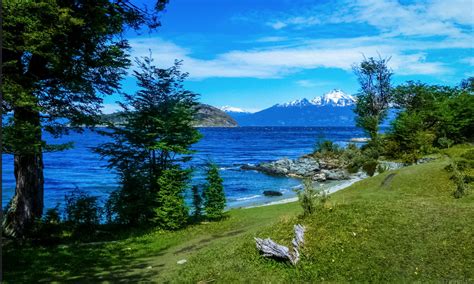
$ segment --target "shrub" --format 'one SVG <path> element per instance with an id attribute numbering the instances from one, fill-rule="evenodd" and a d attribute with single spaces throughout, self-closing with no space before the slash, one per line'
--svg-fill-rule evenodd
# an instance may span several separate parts
<path id="1" fill-rule="evenodd" d="M 224 217 L 224 210 L 226 203 L 226 201 L 223 184 L 223 179 L 220 177 L 218 169 L 216 165 L 212 163 L 207 165 L 207 178 L 206 176 L 207 183 L 204 189 L 204 207 L 207 217 L 213 219 L 218 219 Z"/>
<path id="2" fill-rule="evenodd" d="M 335 156 L 341 153 L 341 147 L 331 141 L 327 140 L 319 140 L 316 144 L 314 149 L 314 153 L 323 156 Z"/>
<path id="3" fill-rule="evenodd" d="M 65 196 L 66 206 L 65 211 L 66 215 L 65 217 L 66 221 L 76 229 L 86 231 L 92 229 L 99 224 L 102 210 L 98 203 L 97 197 L 92 196 L 76 188 L 76 189 L 69 194 Z"/>
<path id="4" fill-rule="evenodd" d="M 368 159 L 363 165 L 362 168 L 365 173 L 370 176 L 373 176 L 375 173 L 377 169 L 378 164 L 377 160 L 372 159 Z"/>
<path id="5" fill-rule="evenodd" d="M 297 194 L 298 198 L 300 204 L 303 209 L 303 216 L 307 216 L 311 215 L 316 212 L 318 208 L 322 208 L 325 204 L 329 198 L 328 193 L 321 188 L 316 188 L 313 183 L 310 179 L 305 179 L 303 182 L 303 189 L 296 189 Z"/>
<path id="6" fill-rule="evenodd" d="M 454 141 L 446 137 L 439 137 L 437 141 L 438 145 L 442 148 L 450 148 L 454 143 Z"/>
<path id="7" fill-rule="evenodd" d="M 458 160 L 451 160 L 451 163 L 447 166 L 444 169 L 453 174 L 451 175 L 450 179 L 454 181 L 455 187 L 455 191 L 454 189 L 453 196 L 456 198 L 460 198 L 467 194 L 469 179 L 468 177 L 466 180 L 466 176 L 462 169 L 462 165 L 461 168 Z"/>
<path id="8" fill-rule="evenodd" d="M 158 180 L 158 184 L 160 189 L 158 193 L 158 206 L 155 211 L 156 213 L 156 222 L 161 228 L 173 230 L 181 228 L 187 224 L 189 211 L 188 207 L 186 206 L 183 194 L 185 190 L 189 176 L 189 171 L 182 170 L 176 167 L 172 169 L 164 171 Z"/>
<path id="9" fill-rule="evenodd" d="M 383 173 L 389 170 L 389 166 L 388 165 L 384 165 L 380 164 L 377 167 L 377 172 L 379 173 Z"/>
<path id="10" fill-rule="evenodd" d="M 151 196 L 150 191 L 146 188 L 140 175 L 136 174 L 126 173 L 122 175 L 121 184 L 121 188 L 111 193 L 105 205 L 105 213 L 108 224 L 109 223 L 125 224 L 134 225 L 144 224 L 148 222 L 155 216 L 154 207 L 154 196 Z"/>

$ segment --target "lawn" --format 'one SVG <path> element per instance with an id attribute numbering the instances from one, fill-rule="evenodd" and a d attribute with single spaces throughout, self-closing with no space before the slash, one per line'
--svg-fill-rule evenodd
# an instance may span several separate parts
<path id="1" fill-rule="evenodd" d="M 91 281 L 210 282 L 226 283 L 231 282 L 299 282 L 332 281 L 396 282 L 413 281 L 474 281 L 474 195 L 471 188 L 470 194 L 460 199 L 453 198 L 454 185 L 444 168 L 450 161 L 444 157 L 432 162 L 391 171 L 366 179 L 332 195 L 325 208 L 310 217 L 300 218 L 301 209 L 297 203 L 231 210 L 227 219 L 219 222 L 201 223 L 179 231 L 137 231 L 132 235 L 117 237 L 117 241 L 104 243 L 55 245 L 50 247 L 27 244 L 11 244 L 4 246 L 4 280 L 9 283 L 44 281 L 70 281 L 87 282 Z M 270 237 L 278 242 L 289 245 L 293 235 L 292 228 L 297 222 L 307 226 L 306 238 L 300 262 L 295 266 L 272 259 L 265 258 L 257 252 L 253 237 Z M 452 156 L 458 156 L 473 147 L 465 146 L 448 150 Z M 179 265 L 176 261 L 186 259 L 186 263 Z"/>

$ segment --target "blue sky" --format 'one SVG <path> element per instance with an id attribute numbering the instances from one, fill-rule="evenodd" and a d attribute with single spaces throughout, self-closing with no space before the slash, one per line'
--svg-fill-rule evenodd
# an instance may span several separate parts
<path id="1" fill-rule="evenodd" d="M 407 1 L 371 0 L 309 1 L 269 0 L 171 0 L 162 16 L 162 26 L 152 33 L 143 32 L 140 36 L 131 31 L 126 35 L 132 47 L 132 56 L 146 56 L 151 48 L 156 65 L 167 68 L 176 59 L 183 60 L 183 71 L 191 73 L 185 87 L 202 95 L 200 101 L 216 106 L 228 105 L 254 111 L 276 104 L 305 97 L 310 98 L 321 95 L 335 88 L 341 89 L 350 94 L 356 93 L 359 87 L 350 67 L 365 57 L 375 56 L 392 57 L 389 64 L 394 73 L 394 85 L 410 80 L 418 80 L 434 84 L 456 85 L 461 79 L 474 75 L 473 31 L 474 19 L 474 2 L 470 0 Z M 113 103 L 121 98 L 114 96 L 106 98 L 105 112 L 109 112 L 117 108 Z M 123 85 L 125 92 L 133 93 L 136 89 L 133 79 L 127 78 Z M 154 5 L 152 2 L 140 4 Z"/>

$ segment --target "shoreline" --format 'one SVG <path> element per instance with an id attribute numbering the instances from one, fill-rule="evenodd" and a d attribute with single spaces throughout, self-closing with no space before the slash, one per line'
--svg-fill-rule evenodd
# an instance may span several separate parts
<path id="1" fill-rule="evenodd" d="M 329 195 L 330 194 L 331 194 L 341 190 L 347 188 L 355 183 L 364 179 L 368 177 L 361 177 L 357 176 L 357 177 L 352 178 L 340 184 L 335 185 L 330 187 L 327 190 Z M 247 206 L 245 207 L 241 207 L 241 209 L 245 209 L 261 207 L 268 206 L 283 204 L 299 201 L 297 196 L 291 198 L 287 198 L 263 204 Z"/>

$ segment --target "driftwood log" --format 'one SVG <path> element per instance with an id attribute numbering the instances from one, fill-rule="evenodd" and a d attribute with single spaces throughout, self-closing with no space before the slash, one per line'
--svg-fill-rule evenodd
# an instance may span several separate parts
<path id="1" fill-rule="evenodd" d="M 294 230 L 295 236 L 292 241 L 293 248 L 292 251 L 287 247 L 276 243 L 269 238 L 265 239 L 255 238 L 256 244 L 257 249 L 262 252 L 264 256 L 268 257 L 272 257 L 282 259 L 288 259 L 294 266 L 299 260 L 299 253 L 298 249 L 304 244 L 304 237 L 305 227 L 299 224 L 294 226 Z"/>

